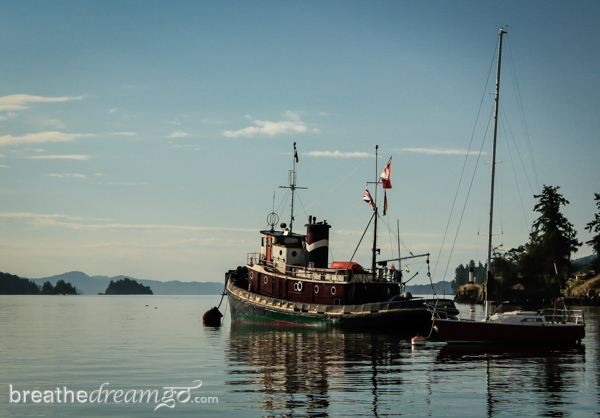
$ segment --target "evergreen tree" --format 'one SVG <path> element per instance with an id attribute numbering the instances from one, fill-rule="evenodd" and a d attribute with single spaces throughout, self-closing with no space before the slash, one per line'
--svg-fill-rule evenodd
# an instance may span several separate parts
<path id="1" fill-rule="evenodd" d="M 520 259 L 520 267 L 524 276 L 539 280 L 544 286 L 560 286 L 561 280 L 568 276 L 570 263 L 570 257 L 582 244 L 576 238 L 576 232 L 571 224 L 560 211 L 561 207 L 570 204 L 558 191 L 560 187 L 544 186 L 542 194 L 533 196 L 539 200 L 533 210 L 541 215 L 534 222 L 529 244 L 525 245 L 525 252 Z"/>
<path id="2" fill-rule="evenodd" d="M 597 234 L 590 240 L 585 243 L 593 248 L 593 253 L 599 256 L 595 259 L 594 263 L 594 268 L 600 267 L 600 194 L 594 192 L 596 204 L 598 210 L 593 221 L 588 223 L 585 228 L 587 230 L 591 233 Z"/>
<path id="3" fill-rule="evenodd" d="M 42 286 L 41 291 L 42 294 L 54 294 L 54 287 L 49 281 L 45 281 Z"/>

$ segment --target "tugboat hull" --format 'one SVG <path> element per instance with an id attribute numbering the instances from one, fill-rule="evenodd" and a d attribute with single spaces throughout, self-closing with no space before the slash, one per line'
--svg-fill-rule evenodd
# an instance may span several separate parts
<path id="1" fill-rule="evenodd" d="M 247 291 L 230 282 L 227 286 L 231 317 L 234 322 L 245 323 L 254 323 L 275 326 L 339 327 L 356 330 L 361 329 L 393 332 L 397 334 L 413 335 L 419 333 L 427 335 L 431 332 L 432 325 L 431 316 L 425 305 L 434 301 L 423 299 L 411 299 L 388 302 L 367 303 L 360 305 L 327 305 L 293 302 L 265 296 Z"/>

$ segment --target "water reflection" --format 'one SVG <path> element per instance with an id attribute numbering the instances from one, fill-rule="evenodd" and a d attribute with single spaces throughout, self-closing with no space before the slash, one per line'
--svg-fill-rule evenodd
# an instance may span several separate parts
<path id="1" fill-rule="evenodd" d="M 579 369 L 584 369 L 586 348 L 583 344 L 559 347 L 533 346 L 510 347 L 476 346 L 446 346 L 440 350 L 436 360 L 438 365 L 455 367 L 461 364 L 467 364 L 471 367 L 479 366 L 485 370 L 487 416 L 491 417 L 510 411 L 515 403 L 528 402 L 536 404 L 539 415 L 563 415 L 558 410 L 568 410 L 577 404 L 577 397 L 573 396 L 578 390 Z"/>
<path id="2" fill-rule="evenodd" d="M 268 414 L 366 416 L 385 416 L 396 413 L 437 416 L 466 411 L 466 416 L 531 415 L 567 415 L 582 402 L 587 384 L 581 381 L 586 372 L 586 346 L 549 347 L 532 347 L 448 346 L 444 344 L 431 344 L 421 348 L 411 347 L 410 341 L 396 336 L 372 333 L 351 333 L 338 330 L 288 329 L 232 324 L 225 350 L 225 383 L 237 408 L 257 408 Z M 592 396 L 599 394 L 596 388 Z"/>
<path id="3" fill-rule="evenodd" d="M 372 414 L 377 415 L 379 388 L 391 385 L 402 387 L 401 373 L 390 373 L 392 364 L 401 357 L 407 357 L 406 342 L 402 351 L 399 340 L 388 336 L 366 333 L 349 333 L 338 330 L 284 329 L 244 325 L 232 325 L 229 342 L 225 355 L 230 377 L 225 384 L 235 386 L 234 393 L 260 393 L 261 408 L 268 411 L 281 410 L 295 411 L 302 410 L 310 414 L 324 414 L 329 410 L 332 399 L 331 394 L 347 394 L 337 398 L 340 402 L 350 401 L 353 392 L 364 396 L 366 387 L 370 388 Z"/>

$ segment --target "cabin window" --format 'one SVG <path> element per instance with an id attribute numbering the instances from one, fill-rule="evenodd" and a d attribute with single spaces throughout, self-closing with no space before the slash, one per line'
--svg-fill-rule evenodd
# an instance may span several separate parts
<path id="1" fill-rule="evenodd" d="M 292 257 L 296 257 L 297 256 L 297 252 L 296 251 L 292 251 Z"/>
<path id="2" fill-rule="evenodd" d="M 279 252 L 280 257 L 282 254 L 283 254 L 281 249 Z"/>

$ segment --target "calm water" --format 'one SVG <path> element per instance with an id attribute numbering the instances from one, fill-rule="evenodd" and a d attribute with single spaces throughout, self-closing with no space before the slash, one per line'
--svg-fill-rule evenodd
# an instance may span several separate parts
<path id="1" fill-rule="evenodd" d="M 560 348 L 454 348 L 440 344 L 414 349 L 409 342 L 396 337 L 376 334 L 329 331 L 273 329 L 231 325 L 228 312 L 222 328 L 207 328 L 202 325 L 201 315 L 220 300 L 216 296 L 0 296 L 0 416 L 281 416 L 383 416 L 406 415 L 429 416 L 600 416 L 600 311 L 596 308 L 586 309 L 587 335 L 581 347 Z M 135 391 L 157 392 L 153 399 L 135 397 Z M 86 402 L 77 402 L 78 391 Z M 469 305 L 460 305 L 461 310 L 468 311 Z"/>

